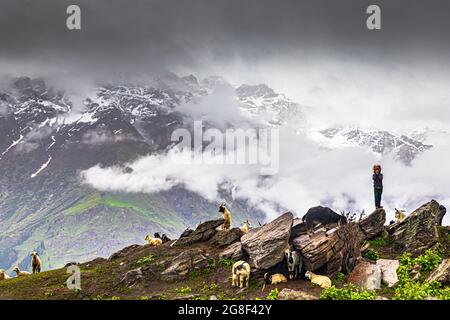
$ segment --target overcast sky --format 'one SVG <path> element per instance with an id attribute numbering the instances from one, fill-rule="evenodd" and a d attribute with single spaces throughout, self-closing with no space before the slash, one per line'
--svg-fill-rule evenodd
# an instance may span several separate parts
<path id="1" fill-rule="evenodd" d="M 221 75 L 233 84 L 264 82 L 307 108 L 308 121 L 314 126 L 349 124 L 406 131 L 425 127 L 450 130 L 450 1 L 446 0 L 291 0 L 52 0 L 0 0 L 0 74 L 43 76 L 59 85 L 66 84 L 69 89 L 88 87 L 97 82 L 113 80 L 118 74 L 125 73 L 153 76 L 160 72 L 171 71 L 181 74 L 193 73 L 198 76 Z M 360 150 L 343 150 L 325 154 L 300 136 L 282 140 L 281 172 L 277 181 L 265 188 L 256 188 L 258 179 L 244 171 L 234 172 L 243 197 L 252 197 L 256 203 L 273 200 L 301 212 L 321 201 L 325 192 L 334 198 L 338 208 L 343 189 L 359 201 L 358 206 L 365 209 L 371 206 L 370 166 L 376 159 Z M 420 158 L 413 168 L 389 162 L 391 206 L 403 206 L 410 210 L 437 194 L 444 203 L 450 203 L 447 159 L 450 155 L 448 139 Z M 66 7 L 77 3 L 82 9 L 82 28 L 79 32 L 66 30 Z M 382 30 L 372 32 L 366 28 L 366 7 L 376 3 L 382 8 Z M 213 190 L 229 173 L 217 170 L 217 176 L 205 177 L 206 181 L 184 177 L 198 191 Z M 113 171 L 94 168 L 86 173 L 89 181 L 119 181 L 111 178 Z M 170 167 L 155 175 L 165 175 L 180 171 L 179 167 Z M 228 111 L 229 106 L 212 102 L 213 106 Z M 144 165 L 143 172 L 150 177 L 152 173 Z M 148 163 L 159 163 L 158 157 Z"/>
<path id="2" fill-rule="evenodd" d="M 153 75 L 159 72 L 195 73 L 198 77 L 214 74 L 223 76 L 234 84 L 265 82 L 278 91 L 286 94 L 301 104 L 312 108 L 311 121 L 316 123 L 347 122 L 370 126 L 415 128 L 420 125 L 448 129 L 450 95 L 449 91 L 450 47 L 450 2 L 446 0 L 398 0 L 394 1 L 352 0 L 265 0 L 89 0 L 65 1 L 0 0 L 0 69 L 3 73 L 51 76 L 57 84 L 72 78 L 79 85 L 94 81 L 109 80 L 121 73 Z M 82 31 L 70 31 L 66 29 L 66 9 L 69 4 L 78 4 L 82 11 Z M 382 31 L 371 31 L 366 28 L 366 8 L 371 4 L 379 4 L 382 10 Z"/>

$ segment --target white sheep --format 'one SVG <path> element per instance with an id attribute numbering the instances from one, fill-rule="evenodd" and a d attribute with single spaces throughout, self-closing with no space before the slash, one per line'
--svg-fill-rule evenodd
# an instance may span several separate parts
<path id="1" fill-rule="evenodd" d="M 250 272 L 250 266 L 247 262 L 243 261 L 239 261 L 232 265 L 232 286 L 235 287 L 239 286 L 241 288 L 245 287 L 249 288 Z"/>
<path id="2" fill-rule="evenodd" d="M 32 269 L 32 273 L 40 273 L 41 271 L 41 260 L 38 253 L 34 251 L 31 253 L 32 261 L 31 259 Z"/>
<path id="3" fill-rule="evenodd" d="M 10 279 L 10 277 L 6 274 L 4 269 L 0 269 L 0 281 Z"/>
<path id="4" fill-rule="evenodd" d="M 327 288 L 331 287 L 331 279 L 326 276 L 314 274 L 313 272 L 309 271 L 308 270 L 305 274 L 305 276 L 306 278 L 311 280 L 311 282 L 323 288 Z"/>
<path id="5" fill-rule="evenodd" d="M 147 242 L 150 246 L 159 246 L 163 244 L 162 239 L 152 237 L 149 235 L 148 234 L 145 238 L 145 242 L 146 240 Z"/>
<path id="6" fill-rule="evenodd" d="M 20 271 L 19 267 L 18 266 L 14 268 L 13 270 L 15 273 L 16 271 L 17 277 L 27 276 L 32 274 L 26 271 Z"/>

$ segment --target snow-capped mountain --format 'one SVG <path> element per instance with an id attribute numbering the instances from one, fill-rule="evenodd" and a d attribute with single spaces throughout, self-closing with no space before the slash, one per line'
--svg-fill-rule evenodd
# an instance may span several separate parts
<path id="1" fill-rule="evenodd" d="M 335 148 L 340 148 L 348 146 L 364 146 L 369 148 L 374 152 L 381 155 L 393 155 L 394 158 L 406 164 L 410 164 L 416 156 L 432 148 L 432 145 L 426 144 L 417 139 L 404 135 L 397 135 L 384 130 L 370 129 L 363 129 L 356 127 L 344 128 L 339 127 L 335 128 L 330 128 L 319 131 L 319 140 L 328 147 Z"/>
<path id="2" fill-rule="evenodd" d="M 166 151 L 172 144 L 170 137 L 176 128 L 191 128 L 191 121 L 179 106 L 187 106 L 213 94 L 222 87 L 231 88 L 240 111 L 259 126 L 281 126 L 287 123 L 302 121 L 303 114 L 300 106 L 282 94 L 275 92 L 265 84 L 232 86 L 221 77 L 210 77 L 199 81 L 195 76 L 179 77 L 174 74 L 169 74 L 146 85 L 129 84 L 100 86 L 89 97 L 82 97 L 82 106 L 76 105 L 68 94 L 48 87 L 42 79 L 18 78 L 7 88 L 0 90 L 0 234 L 0 265 L 7 267 L 17 264 L 24 266 L 29 264 L 29 252 L 38 249 L 46 265 L 56 267 L 70 261 L 105 256 L 129 244 L 141 242 L 146 233 L 160 231 L 175 236 L 187 227 L 217 216 L 216 204 L 180 186 L 171 190 L 148 194 L 100 192 L 80 183 L 79 172 L 97 166 L 123 166 L 141 156 Z M 395 152 L 400 160 L 409 163 L 417 153 L 426 151 L 430 146 L 406 136 L 397 136 L 387 132 L 339 128 L 322 131 L 319 135 L 329 147 L 353 144 L 364 145 L 378 153 Z M 233 201 L 234 222 L 238 224 L 245 220 L 262 221 L 265 217 L 260 210 L 243 200 Z M 231 192 L 225 188 L 221 195 L 224 200 L 231 199 Z"/>

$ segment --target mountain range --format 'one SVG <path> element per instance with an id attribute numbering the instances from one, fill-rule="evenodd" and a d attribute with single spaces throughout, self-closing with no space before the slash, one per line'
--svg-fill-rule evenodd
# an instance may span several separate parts
<path id="1" fill-rule="evenodd" d="M 120 166 L 127 170 L 126 164 L 144 155 L 164 153 L 172 147 L 171 134 L 177 128 L 191 129 L 190 115 L 184 111 L 199 100 L 212 96 L 221 90 L 232 93 L 232 97 L 247 121 L 258 125 L 275 127 L 303 120 L 302 106 L 264 84 L 232 86 L 220 77 L 210 77 L 200 81 L 194 76 L 179 77 L 173 73 L 152 80 L 151 85 L 111 84 L 100 86 L 91 95 L 77 99 L 65 92 L 48 86 L 44 80 L 25 77 L 16 78 L 0 91 L 0 267 L 9 269 L 15 265 L 25 268 L 29 265 L 29 252 L 37 250 L 47 268 L 59 267 L 71 261 L 84 261 L 100 256 L 105 257 L 129 244 L 142 243 L 146 233 L 163 232 L 175 238 L 187 227 L 193 227 L 200 222 L 219 216 L 217 201 L 211 201 L 180 185 L 169 190 L 152 193 L 107 192 L 97 190 L 81 181 L 79 173 L 96 165 L 103 167 Z M 331 148 L 360 145 L 380 154 L 392 153 L 399 160 L 409 165 L 414 157 L 433 147 L 406 135 L 396 135 L 386 131 L 355 128 L 331 128 L 318 132 L 322 142 Z M 233 215 L 234 224 L 239 225 L 248 218 L 255 224 L 265 219 L 264 213 L 245 199 L 234 200 L 230 189 L 224 186 L 220 200 L 228 202 Z"/>

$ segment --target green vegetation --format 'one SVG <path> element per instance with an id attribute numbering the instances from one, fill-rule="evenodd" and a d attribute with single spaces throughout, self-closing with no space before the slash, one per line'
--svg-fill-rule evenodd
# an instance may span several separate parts
<path id="1" fill-rule="evenodd" d="M 399 260 L 400 265 L 397 271 L 399 282 L 394 293 L 394 299 L 399 300 L 422 300 L 428 297 L 434 297 L 440 299 L 450 300 L 450 287 L 444 287 L 439 283 L 435 281 L 428 282 L 426 279 L 430 272 L 437 268 L 442 261 L 442 257 L 435 251 L 431 250 L 427 250 L 425 253 L 415 258 L 414 259 L 410 253 L 403 253 Z M 419 279 L 415 280 L 412 279 L 413 270 L 420 273 Z"/>
<path id="2" fill-rule="evenodd" d="M 343 273 L 339 272 L 333 277 L 332 281 L 333 285 L 340 285 L 344 284 L 345 280 L 345 275 Z"/>
<path id="3" fill-rule="evenodd" d="M 137 263 L 139 265 L 151 264 L 151 263 L 155 262 L 155 256 L 151 254 L 138 260 Z"/>
<path id="4" fill-rule="evenodd" d="M 192 288 L 188 286 L 184 287 L 181 287 L 176 289 L 176 292 L 179 294 L 187 294 L 192 292 Z"/>
<path id="5" fill-rule="evenodd" d="M 218 265 L 222 267 L 231 267 L 235 262 L 234 260 L 230 259 L 223 258 L 218 261 Z"/>
<path id="6" fill-rule="evenodd" d="M 367 249 L 362 255 L 364 258 L 375 261 L 379 259 L 380 257 L 378 253 L 375 250 L 371 249 Z"/>
<path id="7" fill-rule="evenodd" d="M 370 246 L 374 248 L 387 247 L 389 244 L 387 239 L 383 237 L 379 237 L 368 241 L 370 245 Z"/>
<path id="8" fill-rule="evenodd" d="M 353 285 L 347 285 L 342 288 L 337 288 L 334 286 L 327 288 L 323 290 L 320 296 L 320 300 L 372 300 L 376 299 L 377 295 L 375 291 L 361 289 Z"/>
<path id="9" fill-rule="evenodd" d="M 278 300 L 279 292 L 280 291 L 276 288 L 272 290 L 271 291 L 268 295 L 267 294 L 266 300 Z"/>

